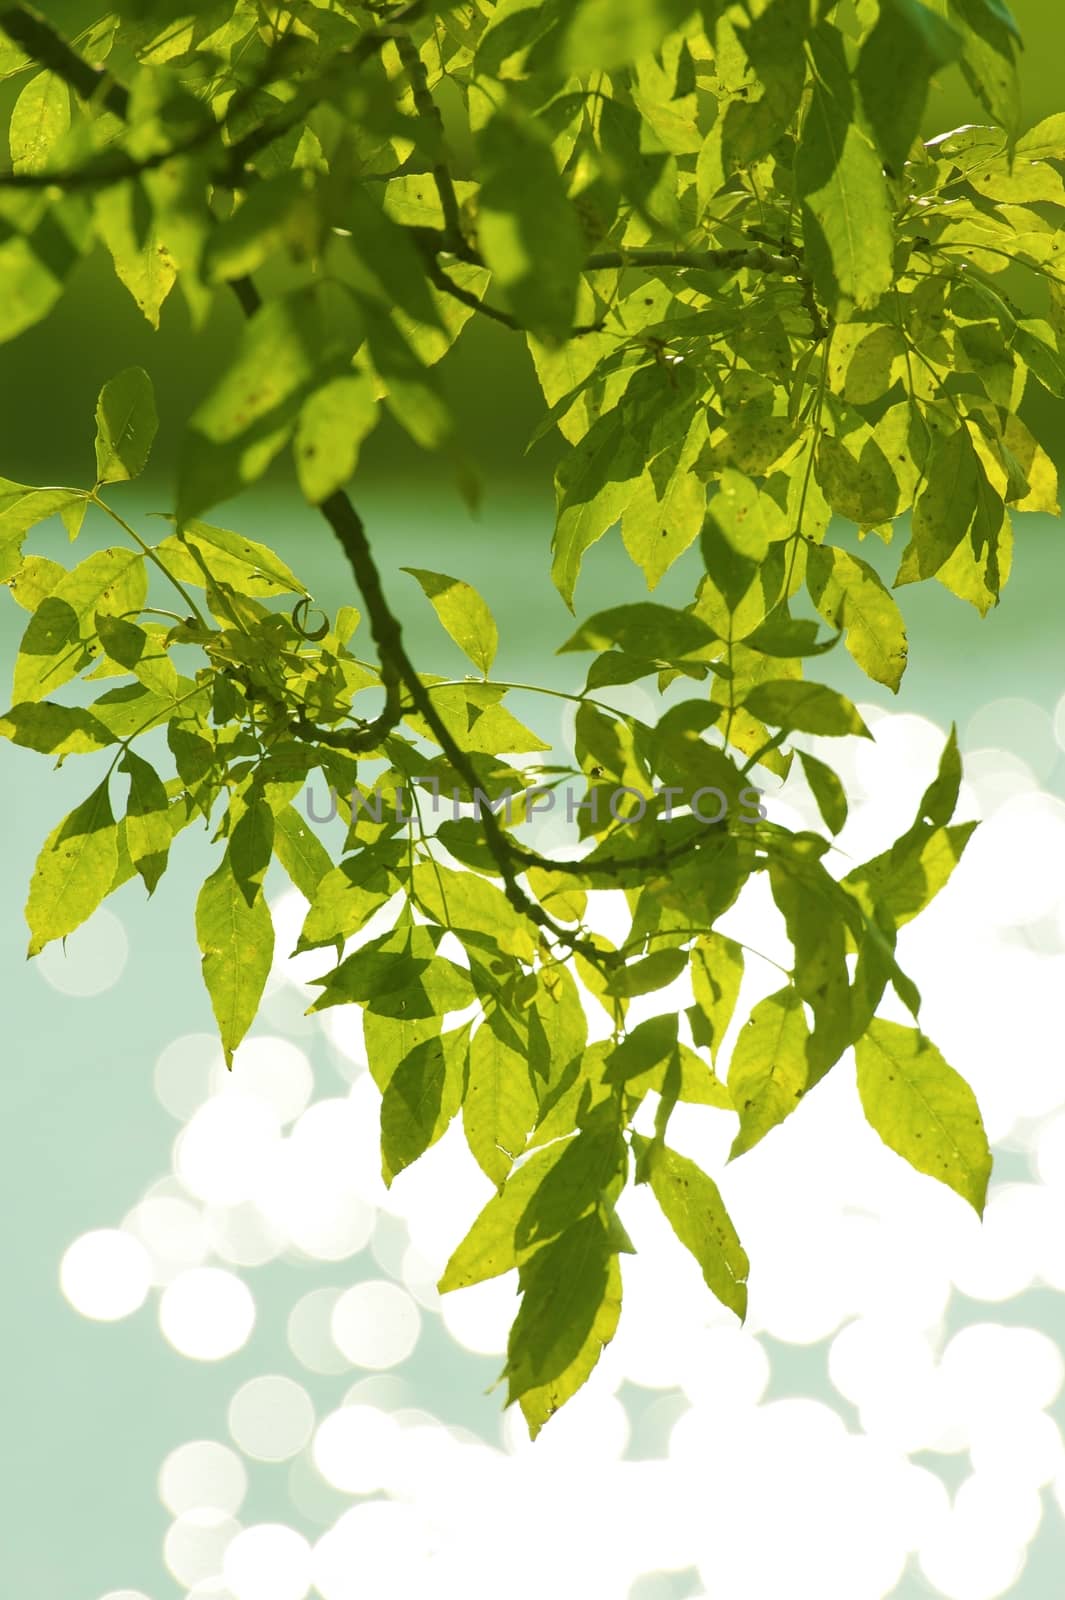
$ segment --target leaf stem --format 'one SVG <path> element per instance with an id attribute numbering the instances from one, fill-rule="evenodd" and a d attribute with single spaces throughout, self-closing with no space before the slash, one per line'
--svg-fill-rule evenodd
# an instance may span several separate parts
<path id="1" fill-rule="evenodd" d="M 208 629 L 209 625 L 192 596 L 167 568 L 154 549 L 111 507 L 94 490 L 89 497 L 91 501 L 115 521 L 140 548 L 145 555 L 167 579 L 184 600 L 189 609 L 188 613 L 203 627 Z"/>

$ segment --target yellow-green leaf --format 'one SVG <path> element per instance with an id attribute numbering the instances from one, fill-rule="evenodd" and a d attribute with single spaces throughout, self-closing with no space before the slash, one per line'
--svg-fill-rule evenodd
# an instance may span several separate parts
<path id="1" fill-rule="evenodd" d="M 53 831 L 45 842 L 38 857 L 31 883 L 25 912 L 31 935 L 28 954 L 33 956 L 53 940 L 63 938 L 83 923 L 110 891 L 118 865 L 117 833 L 106 780 Z"/>
<path id="2" fill-rule="evenodd" d="M 488 675 L 498 647 L 498 629 L 487 604 L 473 587 L 464 581 L 425 569 L 405 567 L 401 569 L 417 580 L 446 631 L 484 676 Z"/>
<path id="3" fill-rule="evenodd" d="M 869 677 L 897 692 L 907 662 L 908 646 L 904 621 L 898 606 L 872 566 L 838 546 L 811 547 L 807 555 L 807 583 L 813 601 L 822 617 L 834 628 L 845 628 L 845 644 L 852 657 Z"/>
<path id="4" fill-rule="evenodd" d="M 143 367 L 129 367 L 107 382 L 100 391 L 96 407 L 96 433 L 95 446 L 98 483 L 108 483 L 137 477 L 145 468 L 158 425 L 152 381 Z"/>
<path id="5" fill-rule="evenodd" d="M 482 1170 L 496 1183 L 504 1182 L 536 1121 L 538 1107 L 528 1059 L 527 1041 L 508 1018 L 498 1011 L 477 1028 L 471 1045 L 468 1086 L 463 1106 L 463 1124 L 468 1146 Z"/>
<path id="6" fill-rule="evenodd" d="M 638 1157 L 641 1180 L 649 1182 L 658 1203 L 681 1243 L 692 1253 L 702 1272 L 704 1281 L 718 1299 L 742 1320 L 746 1316 L 749 1261 L 715 1182 L 693 1162 L 657 1140 L 649 1141 L 636 1137 L 633 1144 Z"/>
<path id="7" fill-rule="evenodd" d="M 301 490 L 310 504 L 319 504 L 349 481 L 355 472 L 362 443 L 377 424 L 378 410 L 373 381 L 365 374 L 354 373 L 330 381 L 314 391 L 302 405 L 294 445 L 294 453 Z"/>
<path id="8" fill-rule="evenodd" d="M 238 880 L 227 852 L 218 868 L 204 882 L 196 903 L 196 936 L 202 955 L 202 973 L 218 1025 L 227 1064 L 231 1065 L 233 1054 L 256 1016 L 272 962 L 274 942 L 273 922 L 264 895 L 258 895 L 250 905 Z"/>
<path id="9" fill-rule="evenodd" d="M 750 1149 L 795 1109 L 807 1086 L 808 1068 L 806 1053 L 808 1030 L 801 1001 L 795 988 L 789 985 L 758 1003 L 738 1037 L 728 1070 L 728 1086 L 741 1123 L 730 1152 L 730 1160 Z"/>
<path id="10" fill-rule="evenodd" d="M 11 112 L 9 128 L 9 144 L 13 170 L 17 173 L 32 173 L 48 168 L 50 151 L 70 126 L 70 92 L 65 82 L 55 72 L 39 72 L 27 82 L 21 90 Z"/>
<path id="11" fill-rule="evenodd" d="M 805 255 L 819 295 L 832 312 L 845 314 L 849 307 L 872 308 L 891 284 L 894 235 L 889 199 L 879 154 L 855 118 L 853 90 L 840 30 L 825 22 L 809 38 L 812 66 L 811 99 L 802 127 L 795 162 L 796 187 L 802 202 Z"/>
<path id="12" fill-rule="evenodd" d="M 919 1030 L 875 1017 L 855 1046 L 859 1092 L 866 1118 L 885 1143 L 918 1170 L 950 1186 L 982 1215 L 991 1168 L 991 1155 L 975 1094 L 962 1077 L 948 1065 L 937 1048 Z"/>
<path id="13" fill-rule="evenodd" d="M 73 678 L 92 658 L 87 648 L 95 634 L 95 615 L 101 611 L 113 616 L 139 611 L 148 593 L 142 553 L 110 546 L 90 556 L 67 574 L 35 610 L 21 640 L 14 675 L 14 693 L 17 699 L 37 700 Z"/>

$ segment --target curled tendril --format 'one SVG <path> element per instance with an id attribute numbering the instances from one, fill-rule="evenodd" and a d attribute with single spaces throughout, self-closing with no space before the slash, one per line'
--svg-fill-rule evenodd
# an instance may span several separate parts
<path id="1" fill-rule="evenodd" d="M 312 630 L 304 625 L 311 606 L 311 601 L 307 598 L 300 599 L 293 609 L 291 616 L 293 625 L 302 638 L 312 642 L 321 640 L 329 633 L 330 623 L 326 614 L 318 608 L 318 613 L 324 620 L 318 628 Z"/>

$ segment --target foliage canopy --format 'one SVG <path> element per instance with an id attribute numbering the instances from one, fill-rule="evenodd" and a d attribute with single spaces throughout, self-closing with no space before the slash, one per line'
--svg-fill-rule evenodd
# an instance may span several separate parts
<path id="1" fill-rule="evenodd" d="M 908 652 L 900 608 L 870 563 L 827 539 L 834 515 L 886 542 L 908 517 L 895 587 L 932 577 L 985 614 L 1010 573 L 1012 510 L 1057 511 L 1055 468 L 1018 413 L 1027 383 L 1065 394 L 1065 112 L 1021 130 L 1016 29 L 1002 0 L 422 0 L 382 7 L 342 0 L 228 0 L 193 11 L 181 0 L 126 0 L 70 42 L 28 7 L 0 7 L 0 73 L 19 80 L 0 188 L 0 332 L 8 340 L 48 315 L 96 240 L 151 325 L 176 286 L 200 330 L 215 293 L 232 290 L 246 316 L 239 348 L 187 423 L 166 535 L 151 543 L 112 506 L 113 492 L 145 469 L 158 421 L 148 372 L 121 370 L 99 394 L 92 487 L 0 486 L 0 578 L 28 615 L 2 735 L 53 758 L 97 757 L 90 795 L 44 841 L 27 900 L 31 954 L 68 934 L 134 875 L 153 893 L 180 832 L 206 823 L 219 852 L 195 908 L 204 976 L 228 1058 L 256 1017 L 275 942 L 262 880 L 275 856 L 310 904 L 298 949 L 336 950 L 314 1008 L 359 1004 L 381 1105 L 382 1166 L 389 1183 L 460 1118 L 473 1156 L 498 1189 L 446 1267 L 445 1291 L 517 1268 L 522 1296 L 504 1374 L 534 1433 L 585 1380 L 616 1327 L 627 1238 L 615 1206 L 627 1181 L 647 1184 L 714 1294 L 743 1317 L 749 1263 L 713 1179 L 667 1143 L 678 1100 L 735 1117 L 734 1158 L 777 1127 L 853 1045 L 864 1113 L 890 1148 L 982 1209 L 991 1160 L 974 1094 L 918 1027 L 919 993 L 895 961 L 896 934 L 947 882 L 973 826 L 952 823 L 962 771 L 953 734 L 910 828 L 838 879 L 826 853 L 848 817 L 844 783 L 793 735 L 869 736 L 852 702 L 807 669 L 840 642 L 871 680 L 897 691 Z M 591 657 L 577 712 L 575 772 L 536 765 L 545 744 L 514 717 L 491 673 L 498 632 L 483 598 L 458 576 L 408 568 L 476 674 L 451 682 L 412 664 L 347 487 L 384 407 L 422 450 L 461 453 L 441 379 L 451 346 L 478 315 L 525 339 L 546 403 L 540 430 L 562 435 L 551 575 L 571 610 L 585 552 L 615 526 L 647 590 L 698 540 L 701 577 L 683 610 L 642 599 L 585 618 L 562 648 Z M 267 547 L 201 519 L 258 481 L 283 451 L 348 558 L 361 602 L 323 617 L 298 577 Z M 718 1052 L 736 1008 L 746 952 L 715 925 L 756 873 L 765 873 L 794 953 L 779 990 L 755 1004 L 726 1065 Z M 543 788 L 580 779 L 582 850 L 564 862 L 539 857 L 513 831 L 530 813 L 529 777 Z M 791 831 L 750 810 L 760 774 L 785 775 L 797 753 L 827 831 Z M 71 566 L 22 550 L 28 531 L 57 514 L 74 540 L 89 505 L 113 519 L 116 543 Z M 958 62 L 982 120 L 921 142 L 929 82 Z M 337 791 L 348 837 L 336 863 L 293 804 L 315 770 Z M 653 725 L 611 709 L 596 692 L 637 681 L 686 689 Z M 620 888 L 632 923 L 618 948 L 585 926 L 588 894 Z M 626 1026 L 628 1006 L 688 973 L 695 1004 Z M 427 829 L 418 795 L 457 792 L 461 815 Z M 591 1042 L 577 979 L 604 1008 L 611 1035 Z M 889 987 L 914 1018 L 907 1027 L 878 1014 Z M 410 817 L 379 804 L 397 789 L 411 797 Z M 355 937 L 387 905 L 389 931 Z M 726 802 L 711 820 L 699 802 L 710 791 Z"/>

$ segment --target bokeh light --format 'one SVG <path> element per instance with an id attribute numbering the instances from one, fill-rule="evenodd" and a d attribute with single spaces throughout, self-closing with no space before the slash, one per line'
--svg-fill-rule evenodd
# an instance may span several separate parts
<path id="1" fill-rule="evenodd" d="M 326 1375 L 348 1371 L 349 1363 L 337 1345 L 332 1330 L 333 1311 L 344 1290 L 338 1287 L 323 1287 L 310 1290 L 296 1301 L 288 1315 L 286 1331 L 289 1346 L 299 1363 L 311 1372 Z"/>
<path id="2" fill-rule="evenodd" d="M 310 1588 L 311 1548 L 307 1540 L 295 1530 L 283 1524 L 259 1524 L 242 1529 L 226 1548 L 223 1567 L 224 1578 L 236 1600 L 302 1600 Z"/>
<path id="3" fill-rule="evenodd" d="M 70 1245 L 64 1254 L 60 1268 L 60 1282 L 63 1293 L 74 1309 L 87 1318 L 103 1321 L 117 1321 L 136 1311 L 146 1300 L 152 1281 L 152 1261 L 145 1246 L 130 1234 L 116 1229 L 100 1229 L 84 1234 Z"/>
<path id="4" fill-rule="evenodd" d="M 289 1459 L 306 1445 L 314 1428 L 315 1414 L 313 1402 L 307 1390 L 293 1379 L 281 1374 L 270 1374 L 257 1377 L 242 1385 L 229 1403 L 228 1424 L 231 1436 L 245 1455 L 263 1461 L 279 1462 Z"/>
<path id="5" fill-rule="evenodd" d="M 36 957 L 35 970 L 52 988 L 72 997 L 86 998 L 100 994 L 116 985 L 125 968 L 129 952 L 128 940 L 123 924 L 113 912 L 104 906 L 96 912 L 90 924 L 84 924 L 63 940 L 51 943 Z"/>
<path id="6" fill-rule="evenodd" d="M 337 1346 L 351 1364 L 380 1370 L 399 1365 L 410 1356 L 418 1340 L 421 1324 L 419 1310 L 411 1295 L 399 1285 L 383 1280 L 368 1280 L 355 1285 L 340 1296 L 332 1312 L 331 1329 Z"/>
<path id="7" fill-rule="evenodd" d="M 222 1052 L 217 1036 L 204 1033 L 189 1033 L 176 1038 L 162 1050 L 156 1062 L 154 1073 L 154 1088 L 158 1100 L 172 1116 L 184 1123 L 208 1097 L 219 1070 L 225 1070 Z"/>
<path id="8" fill-rule="evenodd" d="M 179 1583 L 188 1587 L 221 1578 L 226 1549 L 240 1529 L 240 1525 L 234 1518 L 215 1508 L 197 1508 L 181 1514 L 171 1525 L 165 1537 L 163 1549 L 164 1564 Z"/>
<path id="9" fill-rule="evenodd" d="M 205 1267 L 189 1269 L 174 1278 L 162 1293 L 159 1309 L 160 1327 L 167 1341 L 182 1355 L 202 1361 L 220 1360 L 240 1349 L 248 1340 L 255 1322 L 255 1303 L 250 1291 L 241 1279 L 225 1269 Z"/>
<path id="10" fill-rule="evenodd" d="M 239 1455 L 222 1443 L 211 1440 L 194 1440 L 185 1443 L 170 1452 L 163 1462 L 158 1479 L 159 1498 L 176 1518 L 194 1509 L 210 1508 L 230 1514 L 238 1513 L 248 1489 L 247 1473 Z"/>

